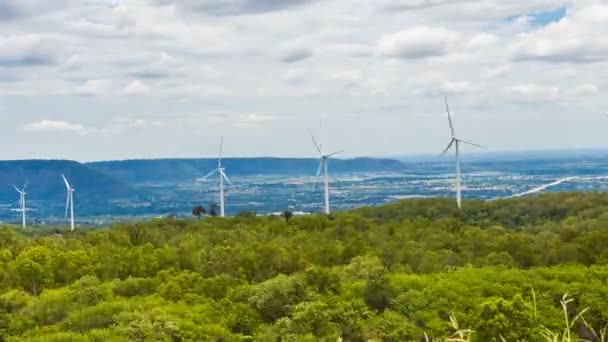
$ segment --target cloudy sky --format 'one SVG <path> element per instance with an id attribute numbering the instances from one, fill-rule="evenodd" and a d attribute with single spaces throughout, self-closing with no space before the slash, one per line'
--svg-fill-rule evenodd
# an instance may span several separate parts
<path id="1" fill-rule="evenodd" d="M 327 149 L 344 149 L 350 157 L 439 153 L 450 139 L 442 98 L 448 92 L 458 135 L 487 146 L 490 151 L 608 147 L 608 119 L 600 114 L 608 108 L 604 94 L 608 86 L 608 2 L 595 0 L 101 0 L 1 0 L 0 11 L 0 159 L 55 158 L 86 160 L 134 158 L 214 156 L 220 136 L 224 136 L 227 156 L 314 156 L 314 150 L 306 128 L 318 131 Z"/>

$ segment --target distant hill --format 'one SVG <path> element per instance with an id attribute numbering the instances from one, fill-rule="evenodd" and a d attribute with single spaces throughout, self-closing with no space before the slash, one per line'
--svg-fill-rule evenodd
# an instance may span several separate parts
<path id="1" fill-rule="evenodd" d="M 17 161 L 0 161 L 0 201 L 10 201 L 18 199 L 18 195 L 10 185 L 15 184 L 20 189 L 27 181 L 28 185 L 27 190 L 29 200 L 46 200 L 64 198 L 66 190 L 60 174 L 65 174 L 76 190 L 76 198 L 85 198 L 90 201 L 102 200 L 131 197 L 135 194 L 135 190 L 127 184 L 75 161 L 59 160 L 19 160 Z"/>
<path id="2" fill-rule="evenodd" d="M 135 183 L 158 181 L 190 180 L 203 176 L 217 166 L 217 159 L 153 159 L 149 160 L 138 160 L 108 161 L 88 163 L 84 165 L 126 182 Z M 237 176 L 256 175 L 312 175 L 316 173 L 319 163 L 318 159 L 308 158 L 228 158 L 223 161 L 229 175 Z M 405 170 L 405 165 L 399 161 L 391 159 L 363 158 L 353 159 L 331 159 L 329 166 L 331 172 L 382 172 L 401 171 Z"/>

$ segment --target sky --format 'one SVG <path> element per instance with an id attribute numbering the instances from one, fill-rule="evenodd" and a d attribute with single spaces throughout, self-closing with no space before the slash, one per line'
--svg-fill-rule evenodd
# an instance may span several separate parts
<path id="1" fill-rule="evenodd" d="M 316 152 L 307 129 L 313 130 L 326 151 L 345 150 L 344 157 L 440 154 L 451 138 L 443 98 L 448 95 L 458 137 L 486 146 L 488 151 L 592 148 L 608 148 L 608 118 L 600 114 L 608 109 L 603 93 L 608 87 L 608 2 L 596 0 L 237 0 L 1 0 L 0 11 L 0 159 L 58 158 L 85 161 L 110 159 L 215 156 L 223 135 L 225 156 L 314 157 Z M 467 147 L 463 153 L 474 153 L 476 149 Z"/>

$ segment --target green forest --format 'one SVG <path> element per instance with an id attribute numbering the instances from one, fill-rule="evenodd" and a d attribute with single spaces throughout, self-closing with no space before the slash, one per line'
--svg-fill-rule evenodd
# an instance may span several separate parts
<path id="1" fill-rule="evenodd" d="M 527 198 L 492 201 L 465 201 L 460 212 L 452 199 L 413 199 L 385 205 L 326 215 L 261 217 L 249 212 L 229 218 L 206 217 L 188 220 L 160 219 L 147 222 L 126 222 L 103 228 L 79 229 L 73 232 L 36 226 L 27 230 L 6 226 L 0 228 L 0 341 L 485 341 L 605 341 L 608 322 L 608 194 L 592 192 L 549 194 Z"/>

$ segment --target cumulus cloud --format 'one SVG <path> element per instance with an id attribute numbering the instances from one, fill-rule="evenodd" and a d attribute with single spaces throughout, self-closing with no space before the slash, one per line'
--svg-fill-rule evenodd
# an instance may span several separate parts
<path id="1" fill-rule="evenodd" d="M 461 108 L 463 127 L 476 127 L 473 120 L 501 110 L 515 122 L 524 122 L 560 111 L 577 113 L 605 107 L 601 94 L 608 84 L 608 66 L 606 1 L 598 0 L 536 0 L 518 1 L 496 0 L 255 0 L 0 0 L 0 113 L 6 126 L 17 132 L 23 129 L 22 117 L 36 118 L 42 108 L 61 108 L 63 116 L 87 118 L 81 131 L 103 138 L 117 133 L 122 139 L 108 139 L 106 147 L 93 151 L 111 159 L 123 139 L 135 138 L 130 133 L 137 130 L 141 149 L 154 153 L 152 129 L 166 125 L 166 154 L 179 153 L 184 145 L 195 146 L 195 134 L 183 134 L 202 123 L 227 128 L 223 134 L 250 142 L 251 150 L 260 151 L 259 138 L 281 134 L 278 123 L 307 128 L 318 112 L 327 116 L 329 122 L 348 113 L 357 119 L 342 121 L 334 134 L 353 154 L 425 153 L 445 131 L 434 129 L 433 114 L 441 110 L 442 95 L 449 92 L 456 108 Z M 491 125 L 471 132 L 471 139 L 506 148 L 518 148 L 500 135 L 511 127 Z M 298 134 L 290 134 L 271 152 L 286 155 L 305 155 L 308 151 L 299 151 Z M 81 150 L 77 145 L 71 158 L 103 158 L 86 150 L 84 138 Z M 551 131 L 572 130 L 571 124 L 553 119 Z M 154 113 L 163 108 L 172 108 L 161 115 L 123 117 L 123 113 Z M 38 136 L 31 134 L 20 157 L 27 157 Z M 537 136 L 521 134 L 522 146 L 534 146 Z M 0 134 L 0 145 L 14 142 L 5 134 Z M 350 138 L 364 131 L 371 139 Z M 196 113 L 204 108 L 204 113 L 176 117 L 176 113 Z M 410 127 L 412 134 L 400 134 L 403 127 Z M 209 133 L 214 139 L 221 133 L 213 128 Z M 590 134 L 579 135 L 581 144 Z M 397 139 L 390 144 L 379 143 L 388 139 Z M 234 122 L 248 129 L 235 129 Z M 558 13 L 546 21 L 547 13 Z"/>
<path id="2" fill-rule="evenodd" d="M 138 80 L 132 80 L 123 90 L 123 94 L 128 95 L 140 95 L 148 92 L 149 89 L 145 84 Z"/>
<path id="3" fill-rule="evenodd" d="M 442 56 L 448 53 L 453 46 L 457 43 L 459 38 L 457 34 L 444 28 L 440 28 L 424 26 L 419 26 L 406 29 L 395 33 L 384 35 L 380 40 L 378 44 L 378 51 L 380 55 L 393 58 L 415 59 L 438 56 Z"/>
<path id="4" fill-rule="evenodd" d="M 147 64 L 142 66 L 138 65 L 135 71 L 131 72 L 132 75 L 138 78 L 145 79 L 164 79 L 179 74 L 179 69 L 184 68 L 178 62 L 176 58 L 161 50 L 157 58 Z"/>
<path id="5" fill-rule="evenodd" d="M 523 35 L 514 43 L 512 56 L 513 60 L 539 60 L 549 62 L 588 63 L 608 61 L 608 42 L 602 33 L 608 31 L 608 4 L 598 4 L 591 6 L 586 6 L 569 10 L 564 18 L 541 29 Z"/>
<path id="6" fill-rule="evenodd" d="M 599 91 L 598 87 L 593 84 L 589 83 L 585 83 L 577 86 L 568 90 L 568 95 L 575 97 L 587 97 L 595 95 L 599 93 Z"/>
<path id="7" fill-rule="evenodd" d="M 386 11 L 403 11 L 414 10 L 444 5 L 456 2 L 453 0 L 402 0 L 400 1 L 393 1 L 384 7 Z"/>
<path id="8" fill-rule="evenodd" d="M 72 123 L 67 121 L 43 120 L 33 122 L 26 125 L 22 128 L 26 131 L 37 132 L 83 132 L 85 129 L 84 125 L 76 123 Z"/>
<path id="9" fill-rule="evenodd" d="M 22 35 L 18 35 L 0 36 L 0 66 L 18 66 L 41 65 L 47 65 L 55 63 L 56 59 L 54 53 L 57 47 L 52 47 L 52 44 L 44 39 L 41 35 L 35 34 L 26 34 Z"/>
<path id="10" fill-rule="evenodd" d="M 262 1 L 254 0 L 181 0 L 149 0 L 153 3 L 164 5 L 176 5 L 185 12 L 193 12 L 207 15 L 224 16 L 248 14 L 253 14 L 269 12 L 281 10 L 303 5 L 313 2 L 315 0 L 266 0 Z"/>
<path id="11" fill-rule="evenodd" d="M 28 16 L 41 14 L 59 10 L 59 9 L 63 9 L 72 1 L 68 0 L 58 0 L 50 2 L 35 0 L 2 0 L 0 3 L 0 19 L 19 19 Z"/>
<path id="12" fill-rule="evenodd" d="M 76 93 L 81 95 L 94 96 L 102 96 L 110 93 L 113 89 L 113 84 L 112 80 L 108 79 L 98 79 L 96 80 L 89 80 L 80 86 L 76 88 Z"/>

